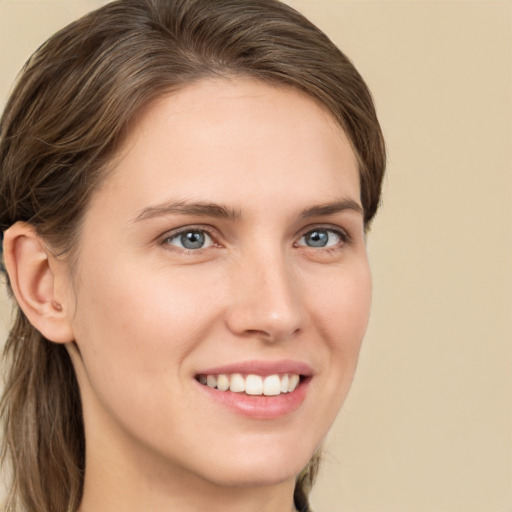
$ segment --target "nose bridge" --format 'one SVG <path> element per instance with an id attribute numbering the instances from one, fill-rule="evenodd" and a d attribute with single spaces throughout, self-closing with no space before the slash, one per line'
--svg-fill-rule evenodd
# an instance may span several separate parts
<path id="1" fill-rule="evenodd" d="M 254 252 L 242 260 L 233 276 L 233 286 L 236 290 L 233 296 L 228 322 L 231 329 L 238 334 L 258 334 L 272 340 L 284 339 L 299 330 L 303 321 L 303 310 L 298 289 L 297 277 L 284 252 L 277 249 Z"/>

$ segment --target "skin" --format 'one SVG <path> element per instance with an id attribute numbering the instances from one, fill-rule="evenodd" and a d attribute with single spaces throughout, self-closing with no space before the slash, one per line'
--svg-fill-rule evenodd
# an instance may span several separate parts
<path id="1" fill-rule="evenodd" d="M 63 308 L 53 313 L 65 324 L 54 341 L 65 341 L 67 331 L 74 342 L 67 344 L 75 367 L 82 395 L 87 444 L 85 486 L 80 512 L 132 511 L 149 510 L 275 512 L 293 509 L 294 480 L 323 440 L 349 390 L 368 319 L 371 299 L 371 281 L 365 244 L 357 161 L 346 135 L 327 112 L 308 96 L 291 89 L 273 87 L 248 78 L 205 80 L 153 102 L 141 113 L 123 146 L 115 169 L 94 194 L 83 221 L 77 264 L 66 284 L 69 268 L 52 260 L 52 301 Z M 243 416 L 211 400 L 199 387 L 195 375 L 205 368 L 251 360 L 278 361 L 285 359 L 307 363 L 313 372 L 302 406 L 284 417 L 264 420 Z M 210 212 L 180 212 L 165 206 L 184 202 L 221 204 L 230 214 L 222 218 Z M 206 232 L 204 248 L 184 250 L 176 233 L 188 229 Z M 312 247 L 310 232 L 319 228 L 328 240 L 327 247 Z M 328 204 L 334 207 L 320 211 L 311 208 Z"/>

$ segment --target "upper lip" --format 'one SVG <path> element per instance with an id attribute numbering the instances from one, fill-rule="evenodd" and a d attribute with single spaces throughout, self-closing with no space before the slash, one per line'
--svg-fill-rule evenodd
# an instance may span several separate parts
<path id="1" fill-rule="evenodd" d="M 304 362 L 289 360 L 269 361 L 255 360 L 249 361 L 242 361 L 209 368 L 199 371 L 196 375 L 207 375 L 230 374 L 238 373 L 243 374 L 253 374 L 262 376 L 266 376 L 276 374 L 297 374 L 305 376 L 313 376 L 313 371 L 310 365 Z"/>

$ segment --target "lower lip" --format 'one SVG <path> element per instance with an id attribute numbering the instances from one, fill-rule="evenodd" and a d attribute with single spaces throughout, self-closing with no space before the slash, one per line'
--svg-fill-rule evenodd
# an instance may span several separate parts
<path id="1" fill-rule="evenodd" d="M 255 419 L 260 419 L 267 420 L 280 418 L 290 414 L 297 410 L 305 400 L 308 386 L 311 378 L 303 379 L 294 391 L 274 396 L 266 396 L 262 395 L 254 396 L 228 391 L 223 391 L 198 383 L 197 384 L 211 399 L 230 409 L 239 414 Z"/>

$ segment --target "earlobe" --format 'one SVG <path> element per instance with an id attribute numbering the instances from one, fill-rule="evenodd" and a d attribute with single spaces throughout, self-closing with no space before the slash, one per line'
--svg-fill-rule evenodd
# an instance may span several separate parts
<path id="1" fill-rule="evenodd" d="M 17 222 L 4 233 L 4 253 L 5 265 L 14 294 L 21 308 L 31 324 L 49 340 L 59 343 L 67 343 L 74 339 L 72 327 L 66 310 L 65 297 L 56 296 L 56 281 L 64 279 L 62 267 L 57 270 L 60 275 L 55 275 L 56 268 L 52 268 L 52 256 L 49 252 L 36 232 L 35 228 L 29 224 L 21 222 Z"/>

